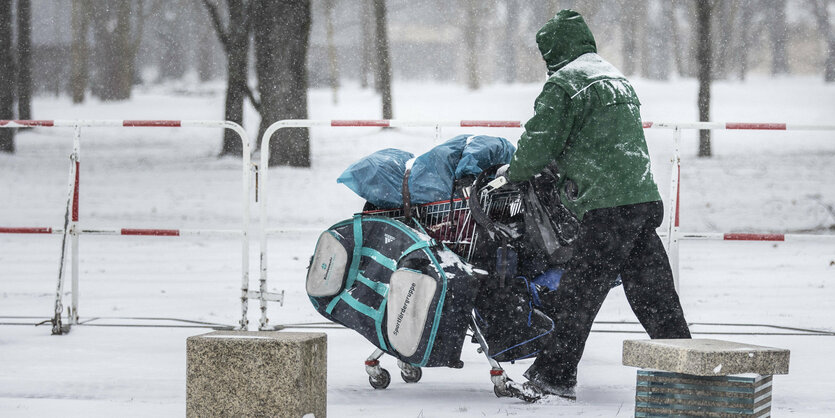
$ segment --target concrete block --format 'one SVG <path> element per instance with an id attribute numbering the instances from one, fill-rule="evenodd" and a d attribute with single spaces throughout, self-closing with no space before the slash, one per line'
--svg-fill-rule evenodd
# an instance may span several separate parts
<path id="1" fill-rule="evenodd" d="M 187 338 L 187 417 L 255 417 L 326 418 L 327 365 L 326 361 L 327 347 L 326 333 L 234 331 L 220 331 Z"/>
<path id="2" fill-rule="evenodd" d="M 710 339 L 659 339 L 655 340 L 625 340 L 623 346 L 623 365 L 700 376 L 721 376 L 737 374 L 752 373 L 761 375 L 788 374 L 790 352 L 786 349 L 760 346 Z"/>

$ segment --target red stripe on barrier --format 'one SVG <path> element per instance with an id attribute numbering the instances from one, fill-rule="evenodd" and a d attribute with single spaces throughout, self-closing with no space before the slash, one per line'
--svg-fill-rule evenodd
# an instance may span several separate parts
<path id="1" fill-rule="evenodd" d="M 499 121 L 477 120 L 463 120 L 459 123 L 461 127 L 521 127 L 521 121 Z"/>
<path id="2" fill-rule="evenodd" d="M 48 127 L 54 126 L 54 121 L 50 120 L 0 120 L 0 126 L 4 126 L 10 124 L 14 124 L 33 127 L 37 126 L 41 126 Z"/>
<path id="3" fill-rule="evenodd" d="M 741 123 L 727 122 L 725 128 L 728 129 L 737 129 L 760 130 L 786 130 L 786 123 Z"/>
<path id="4" fill-rule="evenodd" d="M 674 226 L 679 228 L 680 224 L 680 198 L 681 180 L 680 178 L 681 168 L 679 164 L 678 169 L 678 174 L 677 178 L 678 178 L 676 185 L 676 200 L 675 215 Z"/>
<path id="5" fill-rule="evenodd" d="M 120 232 L 121 235 L 131 235 L 154 236 L 179 236 L 179 230 L 161 229 L 121 229 Z"/>
<path id="6" fill-rule="evenodd" d="M 645 129 L 651 128 L 653 126 L 653 122 L 642 122 L 642 127 Z"/>
<path id="7" fill-rule="evenodd" d="M 72 222 L 78 222 L 79 218 L 79 191 L 80 187 L 79 183 L 80 179 L 80 172 L 79 174 L 80 166 L 80 162 L 76 160 L 75 185 L 73 194 L 72 217 Z"/>
<path id="8" fill-rule="evenodd" d="M 122 126 L 127 127 L 181 127 L 181 121 L 177 120 L 124 120 Z"/>
<path id="9" fill-rule="evenodd" d="M 727 233 L 723 235 L 723 240 L 732 240 L 755 241 L 785 241 L 785 237 L 784 234 L 763 234 L 741 233 Z"/>
<path id="10" fill-rule="evenodd" d="M 0 233 L 13 233 L 36 234 L 52 234 L 52 228 L 48 227 L 0 227 Z"/>
<path id="11" fill-rule="evenodd" d="M 390 120 L 331 120 L 331 126 L 336 127 L 390 127 Z"/>

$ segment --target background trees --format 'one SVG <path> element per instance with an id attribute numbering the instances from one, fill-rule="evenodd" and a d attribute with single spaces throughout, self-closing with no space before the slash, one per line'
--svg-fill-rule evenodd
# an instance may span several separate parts
<path id="1" fill-rule="evenodd" d="M 834 0 L 650 0 L 643 1 L 573 0 L 522 1 L 518 0 L 307 0 L 299 2 L 267 0 L 9 0 L 0 5 L 0 41 L 0 83 L 0 118 L 31 117 L 30 95 L 65 95 L 80 104 L 90 97 L 108 101 L 128 100 L 137 85 L 184 93 L 203 90 L 225 95 L 223 118 L 243 124 L 246 114 L 255 114 L 264 119 L 307 116 L 306 88 L 331 88 L 336 99 L 340 87 L 354 83 L 379 93 L 380 112 L 367 118 L 393 118 L 391 80 L 447 83 L 475 90 L 498 83 L 540 82 L 546 72 L 534 40 L 535 31 L 561 8 L 572 8 L 582 13 L 596 35 L 600 53 L 630 77 L 664 80 L 674 77 L 697 78 L 708 56 L 699 59 L 699 47 L 709 47 L 710 70 L 701 80 L 743 81 L 753 73 L 763 76 L 816 75 L 828 82 L 835 81 L 835 39 L 832 28 Z M 301 150 L 301 156 L 280 163 L 305 165 L 306 134 L 299 129 L 292 141 L 278 146 Z M 220 155 L 241 155 L 240 141 L 230 133 L 224 136 Z M 304 11 L 297 22 L 283 22 L 275 10 L 293 14 L 290 3 Z M 13 149 L 10 130 L 0 130 L 0 142 Z M 700 23 L 698 10 L 703 4 L 712 8 L 706 21 Z M 700 25 L 712 34 L 707 44 L 700 42 Z M 257 24 L 287 25 L 283 31 Z M 693 103 L 693 119 L 699 115 L 699 104 Z"/>
<path id="2" fill-rule="evenodd" d="M 12 44 L 12 11 L 10 2 L 0 2 L 0 120 L 5 119 L 14 119 L 14 81 Z M 0 129 L 0 152 L 5 152 L 10 153 L 14 152 L 14 131 L 10 129 Z"/>

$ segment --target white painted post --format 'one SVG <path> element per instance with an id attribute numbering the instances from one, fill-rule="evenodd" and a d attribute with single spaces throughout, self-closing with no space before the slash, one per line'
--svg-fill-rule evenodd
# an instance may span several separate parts
<path id="1" fill-rule="evenodd" d="M 670 197 L 670 204 L 668 208 L 669 218 L 667 241 L 667 249 L 673 275 L 675 289 L 678 293 L 680 291 L 679 278 L 679 264 L 678 221 L 678 201 L 680 173 L 680 148 L 681 130 L 676 126 L 673 131 L 674 143 L 674 153 L 672 161 Z"/>

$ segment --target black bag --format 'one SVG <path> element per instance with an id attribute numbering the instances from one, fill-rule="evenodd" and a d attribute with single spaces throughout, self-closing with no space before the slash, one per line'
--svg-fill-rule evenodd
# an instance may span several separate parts
<path id="1" fill-rule="evenodd" d="M 535 357 L 547 342 L 547 337 L 554 329 L 554 321 L 535 306 L 533 292 L 536 286 L 524 277 L 520 276 L 512 279 L 503 287 L 485 287 L 476 299 L 475 320 L 487 343 L 489 357 L 500 362 L 512 361 Z"/>
<path id="2" fill-rule="evenodd" d="M 311 301 L 318 312 L 328 319 L 355 330 L 379 348 L 405 362 L 420 367 L 446 366 L 460 367 L 460 357 L 478 286 L 471 267 L 451 251 L 422 232 L 392 218 L 355 215 L 353 219 L 338 223 L 321 234 L 307 274 L 306 289 Z"/>
<path id="3" fill-rule="evenodd" d="M 558 178 L 553 169 L 548 167 L 531 180 L 521 185 L 526 238 L 542 251 L 551 265 L 558 265 L 566 263 L 573 255 L 573 249 L 571 245 L 579 234 L 580 228 L 579 220 L 562 204 L 557 186 Z"/>

